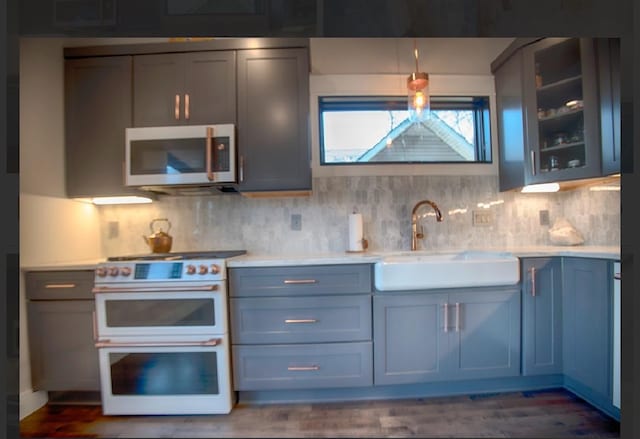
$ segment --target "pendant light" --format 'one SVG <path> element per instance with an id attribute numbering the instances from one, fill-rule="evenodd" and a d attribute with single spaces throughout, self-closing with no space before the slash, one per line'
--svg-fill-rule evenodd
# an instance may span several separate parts
<path id="1" fill-rule="evenodd" d="M 409 116 L 412 121 L 425 121 L 429 116 L 430 107 L 429 100 L 429 78 L 427 73 L 419 71 L 418 62 L 418 52 L 416 42 L 414 38 L 414 54 L 416 67 L 415 72 L 411 73 L 407 79 L 408 99 L 408 106 Z"/>

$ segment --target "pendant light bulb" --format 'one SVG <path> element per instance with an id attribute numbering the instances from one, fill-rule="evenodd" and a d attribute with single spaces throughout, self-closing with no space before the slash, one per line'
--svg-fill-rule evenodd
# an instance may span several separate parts
<path id="1" fill-rule="evenodd" d="M 416 66 L 416 71 L 409 75 L 407 79 L 408 99 L 408 109 L 410 119 L 414 121 L 424 121 L 429 117 L 430 109 L 428 86 L 429 82 L 428 74 L 419 71 L 418 62 L 418 52 L 415 39 L 414 41 L 414 55 Z"/>

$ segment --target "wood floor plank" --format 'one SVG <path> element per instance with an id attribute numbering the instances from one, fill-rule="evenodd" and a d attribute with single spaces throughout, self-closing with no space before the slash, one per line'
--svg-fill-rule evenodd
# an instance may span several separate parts
<path id="1" fill-rule="evenodd" d="M 266 404 L 258 405 L 238 404 L 229 415 L 148 416 L 104 416 L 99 406 L 74 406 L 47 405 L 20 421 L 21 437 L 75 437 L 120 438 L 143 437 L 231 437 L 344 437 L 562 437 L 587 437 L 620 438 L 620 424 L 562 388 L 541 392 L 518 392 L 448 397 L 361 401 L 336 403 Z"/>

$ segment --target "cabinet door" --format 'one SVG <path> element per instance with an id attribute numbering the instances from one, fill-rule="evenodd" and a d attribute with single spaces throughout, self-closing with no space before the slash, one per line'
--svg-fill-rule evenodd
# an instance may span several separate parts
<path id="1" fill-rule="evenodd" d="M 602 152 L 602 170 L 604 175 L 619 173 L 621 168 L 620 145 L 621 128 L 620 111 L 620 40 L 616 38 L 609 39 L 597 39 L 597 45 L 598 73 L 600 105 Z"/>
<path id="2" fill-rule="evenodd" d="M 522 260 L 523 283 L 522 288 L 522 371 L 523 375 L 533 375 L 558 374 L 562 373 L 562 283 L 561 262 L 560 258 L 530 258 Z"/>
<path id="3" fill-rule="evenodd" d="M 599 119 L 599 105 L 597 93 L 596 66 L 592 39 L 568 38 L 548 38 L 524 48 L 524 92 L 526 107 L 527 135 L 526 141 L 527 161 L 525 180 L 526 184 L 586 178 L 601 175 Z"/>
<path id="4" fill-rule="evenodd" d="M 183 110 L 181 115 L 184 123 L 193 124 L 236 124 L 236 58 L 235 51 L 216 51 L 214 52 L 196 52 L 184 54 L 185 81 L 184 94 L 182 98 Z"/>
<path id="5" fill-rule="evenodd" d="M 496 95 L 498 142 L 500 150 L 499 159 L 499 184 L 500 192 L 524 186 L 524 153 L 525 149 L 524 142 L 525 135 L 524 128 L 524 112 L 522 74 L 522 51 L 516 51 L 499 69 L 494 72 Z"/>
<path id="6" fill-rule="evenodd" d="M 94 300 L 70 300 L 68 301 L 29 301 L 28 306 L 28 323 L 33 390 L 62 391 L 100 391 L 98 356 L 93 339 L 93 320 Z"/>
<path id="7" fill-rule="evenodd" d="M 448 333 L 445 328 L 445 319 L 447 294 L 403 294 L 377 295 L 373 297 L 374 309 L 374 381 L 375 385 L 416 383 L 443 380 L 450 377 L 450 371 L 448 367 Z"/>
<path id="8" fill-rule="evenodd" d="M 68 197 L 84 197 L 140 194 L 136 189 L 124 187 L 125 128 L 131 126 L 131 56 L 112 56 L 95 58 L 69 59 L 65 61 L 65 119 L 66 191 Z"/>
<path id="9" fill-rule="evenodd" d="M 242 192 L 265 191 L 311 190 L 309 124 L 309 62 L 307 49 L 299 48 L 291 49 L 260 49 L 239 51 L 237 71 L 238 103 L 238 115 L 239 187 Z"/>
<path id="10" fill-rule="evenodd" d="M 505 291 L 463 291 L 449 294 L 449 309 L 452 315 L 452 330 L 450 337 L 451 369 L 457 379 L 469 379 L 512 376 L 520 375 L 520 291 L 514 289 Z"/>
<path id="11" fill-rule="evenodd" d="M 612 302 L 611 281 L 609 275 L 609 261 L 596 259 L 574 258 L 563 258 L 563 356 L 565 375 L 581 387 L 575 390 L 587 397 L 595 395 L 610 400 L 611 391 L 610 384 L 611 372 L 610 365 L 612 332 L 611 328 Z"/>
<path id="12" fill-rule="evenodd" d="M 184 94 L 185 72 L 183 61 L 183 54 L 155 54 L 151 55 L 134 55 L 133 60 L 133 125 L 137 127 L 150 126 L 167 126 L 184 124 Z"/>

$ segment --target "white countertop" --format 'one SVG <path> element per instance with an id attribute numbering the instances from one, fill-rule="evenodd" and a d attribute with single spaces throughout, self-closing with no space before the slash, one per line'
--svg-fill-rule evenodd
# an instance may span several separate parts
<path id="1" fill-rule="evenodd" d="M 259 267 L 297 265 L 351 264 L 356 263 L 373 263 L 380 260 L 385 254 L 410 253 L 406 251 L 375 251 L 359 253 L 349 253 L 345 252 L 335 253 L 274 254 L 254 254 L 249 252 L 245 255 L 234 257 L 227 261 L 227 267 Z M 620 260 L 620 248 L 615 246 L 523 246 L 521 247 L 502 247 L 475 249 L 441 249 L 433 253 L 447 253 L 468 250 L 474 250 L 504 252 L 510 253 L 517 257 L 539 257 L 568 256 L 592 258 Z"/>
<path id="2" fill-rule="evenodd" d="M 360 253 L 337 252 L 331 253 L 269 254 L 262 254 L 249 252 L 245 255 L 237 256 L 227 260 L 227 267 L 258 267 L 300 265 L 320 265 L 374 263 L 382 258 L 386 254 L 410 252 L 406 251 L 368 251 Z M 520 247 L 502 247 L 475 249 L 441 249 L 433 253 L 445 253 L 469 250 L 478 250 L 504 252 L 510 253 L 517 257 L 539 257 L 568 256 L 592 258 L 620 260 L 620 247 L 614 246 L 522 246 Z M 21 266 L 21 270 L 26 271 L 84 270 L 94 270 L 99 263 L 103 262 L 107 259 L 96 259 L 92 260 L 55 262 L 49 263 L 25 265 Z"/>
<path id="3" fill-rule="evenodd" d="M 91 259 L 93 260 L 70 261 L 54 262 L 39 264 L 35 264 L 21 265 L 21 271 L 45 271 L 68 270 L 94 270 L 98 264 L 106 261 L 106 259 Z"/>

